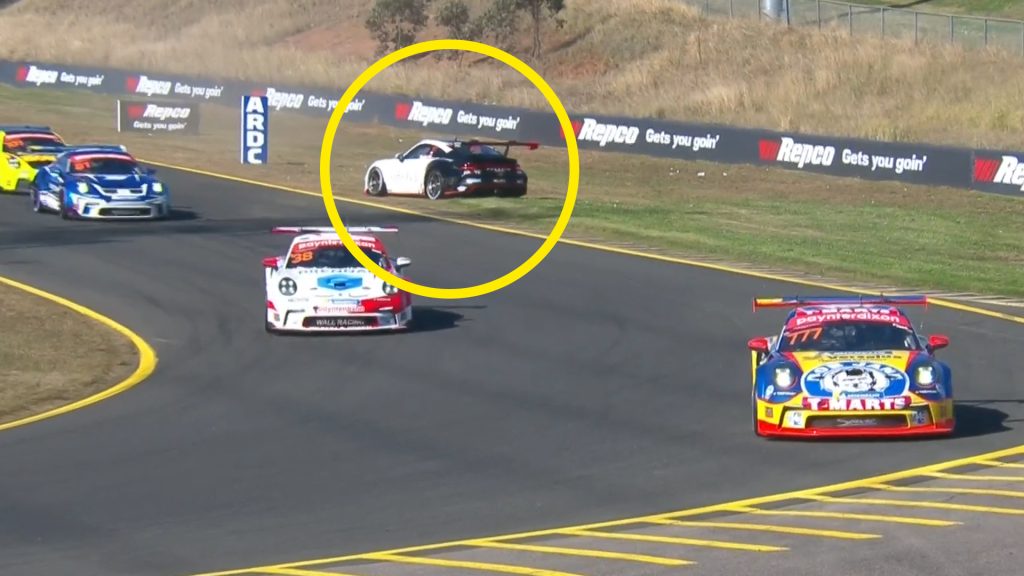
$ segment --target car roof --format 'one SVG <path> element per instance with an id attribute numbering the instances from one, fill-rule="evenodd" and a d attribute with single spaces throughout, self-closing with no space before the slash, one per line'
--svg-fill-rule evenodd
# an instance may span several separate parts
<path id="1" fill-rule="evenodd" d="M 897 325 L 908 328 L 913 327 L 909 318 L 899 307 L 884 305 L 843 305 L 826 305 L 800 306 L 793 309 L 787 316 L 785 323 L 785 330 L 819 326 L 825 323 L 840 322 L 865 322 L 892 325 Z"/>

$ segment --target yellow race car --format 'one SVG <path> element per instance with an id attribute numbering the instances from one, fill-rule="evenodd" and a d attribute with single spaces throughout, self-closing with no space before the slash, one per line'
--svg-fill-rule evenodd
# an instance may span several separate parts
<path id="1" fill-rule="evenodd" d="M 6 193 L 27 192 L 36 175 L 38 169 L 53 162 L 59 152 L 67 147 L 62 137 L 46 126 L 10 125 L 0 125 L 0 141 L 3 145 L 0 154 L 0 192 Z"/>

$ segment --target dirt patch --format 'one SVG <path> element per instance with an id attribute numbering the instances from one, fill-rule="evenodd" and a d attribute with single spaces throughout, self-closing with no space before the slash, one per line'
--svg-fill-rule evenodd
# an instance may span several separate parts
<path id="1" fill-rule="evenodd" d="M 112 386 L 130 375 L 137 365 L 137 352 L 128 340 L 107 327 L 64 306 L 5 284 L 0 284 L 0 326 L 4 327 L 0 332 L 0 425 L 47 411 L 83 399 Z M 89 354 L 76 354 L 73 361 L 69 361 L 68 350 L 87 350 Z"/>

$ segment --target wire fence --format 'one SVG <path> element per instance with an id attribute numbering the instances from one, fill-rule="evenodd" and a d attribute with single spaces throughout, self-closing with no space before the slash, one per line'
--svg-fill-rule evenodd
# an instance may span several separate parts
<path id="1" fill-rule="evenodd" d="M 710 15 L 778 21 L 789 26 L 828 28 L 848 31 L 851 36 L 860 35 L 911 40 L 915 43 L 941 43 L 961 46 L 967 48 L 984 48 L 1009 51 L 1024 57 L 1024 21 L 1008 19 L 935 13 L 896 8 L 856 4 L 832 0 L 681 0 Z"/>

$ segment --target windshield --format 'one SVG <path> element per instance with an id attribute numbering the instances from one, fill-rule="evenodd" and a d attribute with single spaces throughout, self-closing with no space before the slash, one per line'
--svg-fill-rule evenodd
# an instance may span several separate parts
<path id="1" fill-rule="evenodd" d="M 111 174 L 126 175 L 136 173 L 137 169 L 137 164 L 132 160 L 128 158 L 119 156 L 90 156 L 88 157 L 75 157 L 70 159 L 70 169 L 72 173 L 102 174 L 107 175 Z"/>
<path id="2" fill-rule="evenodd" d="M 30 146 L 53 146 L 61 144 L 60 140 L 55 136 L 40 134 L 34 135 L 8 135 L 4 141 L 4 148 L 8 151 L 16 153 L 21 153 L 28 152 Z"/>
<path id="3" fill-rule="evenodd" d="M 294 250 L 290 255 L 287 268 L 361 268 L 365 267 L 343 246 L 323 247 L 300 250 Z M 384 255 L 374 250 L 362 249 L 369 257 L 383 267 L 385 260 Z"/>
<path id="4" fill-rule="evenodd" d="M 464 146 L 453 149 L 453 156 L 457 157 L 467 157 L 472 156 L 496 158 L 496 159 L 505 157 L 503 153 L 488 145 L 464 145 Z"/>
<path id="5" fill-rule="evenodd" d="M 836 352 L 845 351 L 856 352 L 890 350 L 918 350 L 920 346 L 915 334 L 910 328 L 896 325 L 877 322 L 835 322 L 788 330 L 782 334 L 779 345 L 779 351 L 786 352 L 819 351 Z"/>

